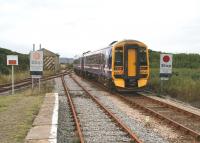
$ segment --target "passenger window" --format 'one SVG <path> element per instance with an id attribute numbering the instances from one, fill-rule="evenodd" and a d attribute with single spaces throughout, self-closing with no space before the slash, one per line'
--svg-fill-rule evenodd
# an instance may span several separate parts
<path id="1" fill-rule="evenodd" d="M 108 65 L 109 69 L 111 69 L 112 63 L 112 53 L 110 53 L 108 60 Z"/>

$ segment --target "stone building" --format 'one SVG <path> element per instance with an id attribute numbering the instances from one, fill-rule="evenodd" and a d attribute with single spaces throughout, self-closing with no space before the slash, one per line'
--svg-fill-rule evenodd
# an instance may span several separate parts
<path id="1" fill-rule="evenodd" d="M 43 66 L 44 71 L 51 71 L 58 72 L 59 70 L 59 66 L 60 68 L 59 63 L 59 55 L 48 50 L 44 48 L 43 48 L 39 50 L 42 51 L 43 51 L 43 60 L 44 68 Z"/>

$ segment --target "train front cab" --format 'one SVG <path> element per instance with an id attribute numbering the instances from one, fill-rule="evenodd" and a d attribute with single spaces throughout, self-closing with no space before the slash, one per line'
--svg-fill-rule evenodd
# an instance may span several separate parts
<path id="1" fill-rule="evenodd" d="M 136 41 L 126 41 L 118 43 L 117 43 L 113 46 L 112 55 L 113 59 L 112 64 L 112 78 L 115 85 L 118 89 L 128 89 L 132 90 L 140 89 L 146 86 L 148 81 L 149 75 L 149 64 L 148 51 L 147 47 L 143 43 Z"/>

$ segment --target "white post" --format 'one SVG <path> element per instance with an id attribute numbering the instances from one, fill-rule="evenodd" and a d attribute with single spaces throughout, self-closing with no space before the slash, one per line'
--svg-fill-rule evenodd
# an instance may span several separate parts
<path id="1" fill-rule="evenodd" d="M 12 64 L 12 95 L 14 95 L 14 66 Z"/>

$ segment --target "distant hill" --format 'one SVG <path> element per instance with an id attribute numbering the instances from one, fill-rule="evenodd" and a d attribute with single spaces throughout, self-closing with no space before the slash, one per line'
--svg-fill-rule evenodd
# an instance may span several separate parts
<path id="1" fill-rule="evenodd" d="M 183 53 L 179 54 L 173 54 L 173 67 L 176 68 L 200 68 L 200 55 L 198 54 L 186 54 Z M 150 63 L 150 67 L 155 68 L 159 68 L 160 60 L 160 53 L 162 52 L 160 52 L 149 50 Z"/>
<path id="2" fill-rule="evenodd" d="M 60 60 L 60 64 L 69 64 L 73 63 L 73 58 L 64 58 L 62 57 L 58 60 Z"/>
<path id="3" fill-rule="evenodd" d="M 21 71 L 28 70 L 29 70 L 29 55 L 27 54 L 23 54 L 19 53 L 3 48 L 0 47 L 0 74 L 9 74 L 9 73 L 11 70 L 11 66 L 7 66 L 6 63 L 6 56 L 9 55 L 18 55 L 19 61 L 19 65 L 15 67 L 15 70 L 19 72 Z M 176 68 L 200 68 L 200 55 L 198 54 L 187 54 L 181 53 L 183 54 L 173 54 L 173 67 Z M 149 51 L 150 63 L 150 67 L 153 68 L 159 68 L 160 56 L 160 54 L 161 52 L 150 50 Z M 71 63 L 73 62 L 73 58 L 60 58 L 60 63 Z"/>
<path id="4" fill-rule="evenodd" d="M 29 69 L 29 55 L 27 54 L 23 54 L 15 52 L 12 51 L 7 49 L 3 48 L 0 47 L 0 74 L 9 74 L 10 70 L 11 70 L 11 66 L 7 66 L 6 59 L 7 61 L 7 55 L 18 55 L 18 61 L 19 65 L 15 67 L 15 70 L 18 72 L 23 71 Z"/>

